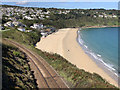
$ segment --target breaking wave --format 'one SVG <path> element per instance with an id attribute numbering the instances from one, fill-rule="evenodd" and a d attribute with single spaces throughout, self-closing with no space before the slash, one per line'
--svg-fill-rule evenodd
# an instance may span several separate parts
<path id="1" fill-rule="evenodd" d="M 82 33 L 81 35 L 80 30 L 78 30 L 77 34 L 78 32 L 78 35 L 77 40 L 79 44 L 82 48 L 87 55 L 88 53 L 88 57 L 89 55 L 90 57 L 98 62 L 102 63 L 107 69 L 114 73 L 114 76 L 115 74 L 118 78 L 118 72 L 117 74 L 118 71 L 113 67 L 115 66 L 109 63 L 104 62 L 101 55 L 93 52 L 92 49 L 91 51 L 87 45 L 86 46 L 82 38 L 81 37 Z"/>

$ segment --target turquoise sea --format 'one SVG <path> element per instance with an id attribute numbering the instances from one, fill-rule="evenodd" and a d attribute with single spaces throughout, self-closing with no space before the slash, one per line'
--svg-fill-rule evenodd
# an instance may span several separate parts
<path id="1" fill-rule="evenodd" d="M 85 53 L 89 55 L 100 67 L 105 69 L 107 73 L 108 72 L 112 72 L 115 76 L 118 76 L 118 66 L 119 68 L 118 62 L 119 64 L 118 59 L 118 29 L 120 29 L 120 28 L 116 27 L 109 27 L 105 28 L 91 28 L 83 29 L 79 31 L 78 32 L 78 41 L 80 45 L 84 49 Z"/>

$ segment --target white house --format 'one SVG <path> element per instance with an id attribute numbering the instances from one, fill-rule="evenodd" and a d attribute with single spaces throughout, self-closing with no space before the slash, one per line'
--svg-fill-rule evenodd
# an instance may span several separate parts
<path id="1" fill-rule="evenodd" d="M 26 32 L 31 32 L 33 30 L 26 30 Z"/>
<path id="2" fill-rule="evenodd" d="M 5 22 L 4 26 L 9 27 L 13 27 L 15 25 L 10 21 L 6 23 Z"/>
<path id="3" fill-rule="evenodd" d="M 30 16 L 24 16 L 24 18 L 29 20 L 33 20 L 35 18 L 31 18 Z"/>
<path id="4" fill-rule="evenodd" d="M 93 17 L 96 18 L 98 16 L 94 15 Z"/>
<path id="5" fill-rule="evenodd" d="M 43 24 L 34 23 L 33 26 L 29 26 L 32 28 L 37 29 L 42 29 L 44 27 Z"/>
<path id="6" fill-rule="evenodd" d="M 14 26 L 17 26 L 22 23 L 15 21 L 13 21 Z"/>
<path id="7" fill-rule="evenodd" d="M 46 18 L 49 18 L 51 16 L 46 16 Z"/>
<path id="8" fill-rule="evenodd" d="M 46 32 L 41 32 L 41 34 L 43 38 L 49 35 L 48 34 L 47 32 Z"/>
<path id="9" fill-rule="evenodd" d="M 99 17 L 104 17 L 104 15 L 99 15 Z"/>
<path id="10" fill-rule="evenodd" d="M 25 29 L 26 28 L 19 27 L 21 28 L 16 28 L 20 31 L 23 31 L 24 33 Z"/>
<path id="11" fill-rule="evenodd" d="M 105 15 L 103 16 L 106 18 L 109 16 Z"/>
<path id="12" fill-rule="evenodd" d="M 84 14 L 84 12 L 80 12 L 83 14 Z"/>
<path id="13" fill-rule="evenodd" d="M 115 15 L 111 16 L 114 17 L 118 17 Z"/>
<path id="14" fill-rule="evenodd" d="M 45 15 L 40 15 L 41 17 L 45 17 Z"/>

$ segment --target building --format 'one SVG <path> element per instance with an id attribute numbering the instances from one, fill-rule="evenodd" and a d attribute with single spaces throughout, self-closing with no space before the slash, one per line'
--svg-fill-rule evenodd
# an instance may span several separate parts
<path id="1" fill-rule="evenodd" d="M 48 32 L 41 32 L 42 37 L 45 38 L 47 35 L 48 37 Z"/>
<path id="2" fill-rule="evenodd" d="M 114 15 L 112 17 L 116 18 L 118 16 Z"/>
<path id="3" fill-rule="evenodd" d="M 26 30 L 26 32 L 32 32 L 32 30 Z"/>
<path id="4" fill-rule="evenodd" d="M 3 25 L 6 27 L 14 27 L 14 24 L 10 21 L 6 23 Z"/>
<path id="5" fill-rule="evenodd" d="M 14 26 L 18 26 L 22 23 L 16 21 L 13 21 Z"/>
<path id="6" fill-rule="evenodd" d="M 100 15 L 98 16 L 103 18 L 104 16 L 105 15 Z"/>
<path id="7" fill-rule="evenodd" d="M 19 31 L 25 32 L 25 28 L 21 27 L 17 28 Z"/>
<path id="8" fill-rule="evenodd" d="M 44 25 L 43 27 L 43 24 L 40 24 L 36 23 L 34 24 L 32 25 L 34 26 L 30 26 L 31 28 L 38 29 L 43 29 Z"/>

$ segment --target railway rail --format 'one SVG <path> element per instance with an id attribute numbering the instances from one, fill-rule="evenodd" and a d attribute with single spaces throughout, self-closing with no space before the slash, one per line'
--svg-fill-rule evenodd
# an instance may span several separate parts
<path id="1" fill-rule="evenodd" d="M 30 66 L 31 68 L 34 72 L 35 77 L 37 81 L 38 87 L 39 88 L 69 88 L 65 82 L 63 80 L 53 68 L 40 56 L 39 55 L 34 53 L 22 45 L 21 45 L 18 43 L 11 40 L 6 39 L 2 39 L 10 43 L 18 48 L 26 54 L 30 62 Z"/>

